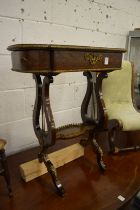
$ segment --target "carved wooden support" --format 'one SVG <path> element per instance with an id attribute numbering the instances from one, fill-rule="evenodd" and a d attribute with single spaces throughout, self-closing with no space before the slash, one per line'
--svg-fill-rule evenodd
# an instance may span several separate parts
<path id="1" fill-rule="evenodd" d="M 89 117 L 87 112 L 92 93 L 93 93 L 93 80 L 91 72 L 86 72 L 82 73 L 87 77 L 87 90 L 81 106 L 81 115 L 82 119 L 85 124 L 93 124 L 94 126 L 94 128 L 93 129 L 89 131 L 89 135 L 88 140 L 83 140 L 79 143 L 81 143 L 81 145 L 85 146 L 89 143 L 92 145 L 93 149 L 96 153 L 97 162 L 99 167 L 102 171 L 104 171 L 106 167 L 103 161 L 103 152 L 101 148 L 97 142 L 95 136 L 99 129 L 98 129 L 102 121 L 104 115 L 104 111 L 102 109 L 102 104 L 101 91 L 100 91 L 102 83 L 102 80 L 107 77 L 107 75 L 106 73 L 102 73 L 98 75 L 96 82 L 94 85 L 95 90 L 95 94 L 98 106 L 99 106 L 97 116 L 97 120 L 90 117 Z M 101 114 L 100 112 L 101 110 Z"/>
<path id="2" fill-rule="evenodd" d="M 108 77 L 108 74 L 106 72 L 102 72 L 98 74 L 96 78 L 96 83 L 94 84 L 95 92 L 97 103 L 97 126 L 99 127 L 103 127 L 105 123 L 105 121 L 107 117 L 105 114 L 105 110 L 104 107 L 105 107 L 102 94 L 102 83 L 103 79 Z"/>
<path id="3" fill-rule="evenodd" d="M 96 124 L 95 120 L 88 116 L 88 107 L 91 97 L 93 90 L 93 80 L 91 72 L 87 71 L 88 72 L 84 72 L 83 75 L 87 77 L 87 88 L 86 93 L 81 106 L 81 115 L 83 122 L 83 123 L 88 124 L 96 125 L 94 124 Z"/>
<path id="4" fill-rule="evenodd" d="M 33 125 L 35 133 L 38 139 L 41 146 L 41 150 L 42 148 L 44 149 L 55 144 L 56 137 L 55 124 L 53 118 L 52 112 L 50 104 L 49 93 L 49 89 L 50 83 L 54 82 L 53 81 L 53 79 L 52 75 L 49 74 L 43 78 L 43 83 L 42 85 L 41 77 L 40 75 L 36 75 L 35 73 L 34 77 L 36 82 L 36 98 L 33 113 Z M 42 118 L 43 118 L 44 118 L 44 114 L 45 112 L 45 120 L 47 124 L 47 131 L 44 130 L 44 125 L 42 125 L 42 129 L 39 121 L 40 117 L 41 109 L 42 107 Z M 42 123 L 46 124 L 43 121 L 43 119 L 42 120 Z"/>
<path id="5" fill-rule="evenodd" d="M 33 113 L 33 125 L 35 133 L 39 141 L 40 146 L 41 150 L 38 156 L 40 162 L 44 162 L 45 166 L 46 164 L 47 169 L 50 174 L 52 178 L 52 180 L 56 188 L 59 195 L 63 197 L 64 191 L 64 189 L 57 176 L 56 169 L 48 158 L 47 151 L 48 147 L 49 147 L 55 144 L 56 138 L 56 132 L 55 125 L 51 108 L 50 104 L 49 93 L 49 87 L 51 82 L 52 84 L 53 80 L 53 76 L 52 74 L 48 74 L 44 77 L 43 81 L 43 85 L 42 83 L 41 76 L 39 75 L 34 74 L 34 76 L 36 84 L 36 98 Z M 40 118 L 41 108 L 42 110 L 42 128 L 41 128 L 39 120 Z M 45 129 L 45 122 L 47 125 L 47 132 Z M 45 120 L 44 117 L 44 113 L 45 115 Z"/>

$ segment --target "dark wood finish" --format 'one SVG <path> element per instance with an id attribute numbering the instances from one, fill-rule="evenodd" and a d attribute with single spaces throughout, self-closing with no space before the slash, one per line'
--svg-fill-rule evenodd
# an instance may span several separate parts
<path id="1" fill-rule="evenodd" d="M 44 74 L 48 72 L 59 72 L 57 73 L 72 71 L 83 71 L 87 70 L 94 71 L 107 71 L 115 69 L 120 69 L 122 60 L 122 53 L 126 51 L 123 49 L 100 48 L 87 47 L 75 46 L 51 45 L 39 45 L 35 44 L 31 45 L 27 45 L 23 44 L 24 45 L 13 45 L 8 47 L 8 50 L 12 51 L 12 70 L 22 72 L 35 73 Z M 105 57 L 109 57 L 109 64 L 105 66 Z"/>
<path id="2" fill-rule="evenodd" d="M 87 90 L 81 106 L 81 116 L 83 121 L 85 125 L 87 124 L 92 125 L 95 127 L 91 129 L 89 129 L 89 134 L 88 139 L 84 140 L 82 139 L 80 143 L 82 144 L 80 145 L 86 146 L 90 143 L 92 145 L 93 149 L 96 153 L 96 158 L 100 169 L 104 172 L 106 168 L 106 167 L 103 161 L 103 152 L 96 140 L 96 134 L 99 129 L 103 123 L 102 123 L 104 115 L 102 114 L 104 113 L 102 109 L 101 109 L 102 107 L 100 103 L 101 103 L 101 100 L 99 100 L 100 94 L 100 89 L 99 89 L 101 85 L 103 77 L 100 77 L 100 75 L 105 75 L 107 74 L 103 72 L 99 74 L 98 75 L 97 79 L 95 84 L 93 84 L 93 78 L 91 72 L 86 72 L 82 73 L 87 77 Z M 97 119 L 92 119 L 92 117 L 89 117 L 88 114 L 88 107 L 91 97 L 93 91 L 93 87 L 94 87 L 96 95 L 96 98 L 98 105 Z"/>
<path id="3" fill-rule="evenodd" d="M 101 72 L 97 75 L 96 79 L 96 83 L 94 85 L 95 92 L 97 103 L 97 126 L 98 124 L 97 129 L 101 129 L 99 128 L 104 127 L 106 128 L 105 120 L 107 116 L 106 117 L 106 113 L 104 107 L 104 103 L 101 90 L 102 86 L 102 83 L 103 79 L 107 78 L 108 76 L 107 72 Z"/>
<path id="4" fill-rule="evenodd" d="M 61 128 L 56 129 L 50 104 L 49 93 L 49 87 L 53 80 L 53 76 L 56 76 L 58 73 L 67 72 L 83 71 L 85 76 L 87 76 L 87 90 L 81 108 L 81 114 L 83 121 L 82 128 L 85 124 L 85 131 L 89 130 L 88 140 L 96 153 L 96 157 L 99 167 L 103 172 L 105 169 L 105 165 L 102 158 L 103 154 L 102 150 L 98 144 L 96 140 L 96 135 L 93 134 L 98 130 L 99 124 L 101 127 L 102 116 L 101 107 L 99 99 L 100 93 L 98 93 L 103 79 L 99 74 L 95 88 L 96 90 L 96 97 L 98 101 L 99 108 L 97 121 L 92 119 L 87 116 L 87 110 L 93 89 L 93 80 L 92 76 L 90 72 L 103 72 L 106 76 L 106 73 L 117 69 L 121 69 L 122 57 L 122 53 L 126 51 L 122 49 L 99 48 L 76 46 L 50 45 L 21 44 L 23 45 L 17 45 L 9 46 L 8 50 L 12 51 L 11 58 L 12 56 L 12 70 L 15 71 L 33 73 L 36 84 L 36 99 L 33 114 L 33 124 L 35 133 L 39 141 L 41 150 L 38 157 L 40 162 L 44 162 L 52 178 L 54 184 L 60 196 L 64 194 L 64 189 L 57 176 L 56 170 L 51 162 L 48 158 L 47 152 L 49 147 L 55 144 L 57 136 L 67 136 L 60 133 L 63 129 Z M 42 109 L 42 128 L 41 128 L 39 120 Z M 45 125 L 44 120 L 47 124 L 47 132 L 45 129 Z M 79 134 L 79 135 L 83 134 L 83 128 Z M 78 135 L 73 133 L 72 136 L 76 136 Z M 45 77 L 41 80 L 42 75 Z M 71 125 L 68 126 L 71 128 Z"/>
<path id="5" fill-rule="evenodd" d="M 85 148 L 85 157 L 82 157 L 62 167 L 58 168 L 58 172 L 65 186 L 68 195 L 61 199 L 54 194 L 54 190 L 51 184 L 51 180 L 48 174 L 42 176 L 30 182 L 26 183 L 21 180 L 19 169 L 19 164 L 29 161 L 35 158 L 39 148 L 35 148 L 30 150 L 19 153 L 8 157 L 8 162 L 9 168 L 11 175 L 13 194 L 13 196 L 10 200 L 7 195 L 7 191 L 5 188 L 5 184 L 1 178 L 0 183 L 0 210 L 29 210 L 33 209 L 38 210 L 55 209 L 60 210 L 64 209 L 71 210 L 119 210 L 124 209 L 123 207 L 135 194 L 139 190 L 140 186 L 140 153 L 128 153 L 121 155 L 117 156 L 107 155 L 105 157 L 105 161 L 107 164 L 107 170 L 103 176 L 98 169 L 96 164 L 95 157 L 90 148 Z M 119 201 L 117 198 L 118 194 L 123 196 L 127 199 L 123 202 Z M 48 181 L 46 183 L 46 177 Z M 60 141 L 57 143 L 61 143 Z"/>
<path id="6" fill-rule="evenodd" d="M 87 77 L 87 90 L 85 96 L 81 105 L 81 116 L 84 123 L 87 124 L 96 125 L 96 123 L 95 119 L 92 119 L 92 118 L 88 116 L 88 106 L 91 99 L 92 94 L 93 90 L 93 78 L 91 72 L 87 71 L 88 72 L 84 72 L 83 75 Z"/>

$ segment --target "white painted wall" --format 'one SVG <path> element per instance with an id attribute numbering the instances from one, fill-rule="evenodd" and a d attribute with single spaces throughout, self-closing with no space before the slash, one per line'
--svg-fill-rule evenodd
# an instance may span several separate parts
<path id="1" fill-rule="evenodd" d="M 35 95 L 34 81 L 31 74 L 23 74 L 10 71 L 11 65 L 10 53 L 6 49 L 8 45 L 19 43 L 42 43 L 65 44 L 85 45 L 107 47 L 125 47 L 126 37 L 129 31 L 137 27 L 140 27 L 140 0 L 54 0 L 0 0 L 0 137 L 7 139 L 7 153 L 10 154 L 38 144 L 38 142 L 34 134 L 32 126 L 32 113 Z M 52 107 L 57 127 L 72 122 L 81 122 L 80 111 L 80 105 L 85 91 L 86 81 L 82 74 L 83 73 L 67 73 L 55 77 L 55 81 L 51 88 L 51 95 Z"/>

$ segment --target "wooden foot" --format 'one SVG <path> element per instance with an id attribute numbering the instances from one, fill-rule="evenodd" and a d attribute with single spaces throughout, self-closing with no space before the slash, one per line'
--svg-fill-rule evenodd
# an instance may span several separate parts
<path id="1" fill-rule="evenodd" d="M 94 150 L 95 148 L 96 151 L 96 156 L 98 165 L 101 171 L 104 172 L 106 170 L 106 166 L 103 161 L 103 152 L 101 148 L 98 144 L 96 140 L 97 139 L 93 139 L 91 142 Z"/>
<path id="2" fill-rule="evenodd" d="M 56 169 L 48 157 L 48 156 L 47 154 L 43 154 L 43 161 L 46 166 L 48 171 L 51 176 L 53 182 L 57 190 L 58 195 L 63 196 L 64 194 L 64 189 L 59 179 L 58 178 L 57 172 Z"/>

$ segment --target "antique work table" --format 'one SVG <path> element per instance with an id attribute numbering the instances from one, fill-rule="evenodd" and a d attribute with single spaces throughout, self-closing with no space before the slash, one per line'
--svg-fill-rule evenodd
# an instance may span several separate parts
<path id="1" fill-rule="evenodd" d="M 104 111 L 102 107 L 102 95 L 100 94 L 100 90 L 102 82 L 102 79 L 107 77 L 107 73 L 117 69 L 121 69 L 122 55 L 125 51 L 124 49 L 95 48 L 91 47 L 75 46 L 54 45 L 37 44 L 18 44 L 16 45 L 8 46 L 8 50 L 12 51 L 11 55 L 12 59 L 12 70 L 24 73 L 32 73 L 34 77 L 36 84 L 36 97 L 33 114 L 33 124 L 34 130 L 39 142 L 40 146 L 40 152 L 38 156 L 40 162 L 44 162 L 51 176 L 58 193 L 62 196 L 64 194 L 64 190 L 62 185 L 58 178 L 55 168 L 52 163 L 49 159 L 47 153 L 47 148 L 55 144 L 56 139 L 66 139 L 74 137 L 82 134 L 87 131 L 88 133 L 88 137 L 87 142 L 91 143 L 95 152 L 96 152 L 97 162 L 100 168 L 103 172 L 105 169 L 105 165 L 102 159 L 102 151 L 99 145 L 97 144 L 95 135 L 97 130 L 98 130 L 103 126 L 104 116 Z M 49 93 L 49 89 L 50 83 L 53 83 L 53 77 L 60 73 L 69 72 L 79 72 L 83 70 L 83 75 L 87 77 L 87 90 L 81 106 L 81 115 L 83 123 L 76 125 L 69 125 L 58 128 L 55 128 L 55 124 L 50 104 Z M 88 107 L 92 93 L 94 86 L 98 106 L 97 113 L 97 119 L 93 119 L 88 116 Z M 91 72 L 97 72 L 96 84 L 94 84 Z M 40 126 L 40 115 L 42 112 L 42 126 Z M 47 125 L 47 132 L 45 129 L 45 122 Z"/>

